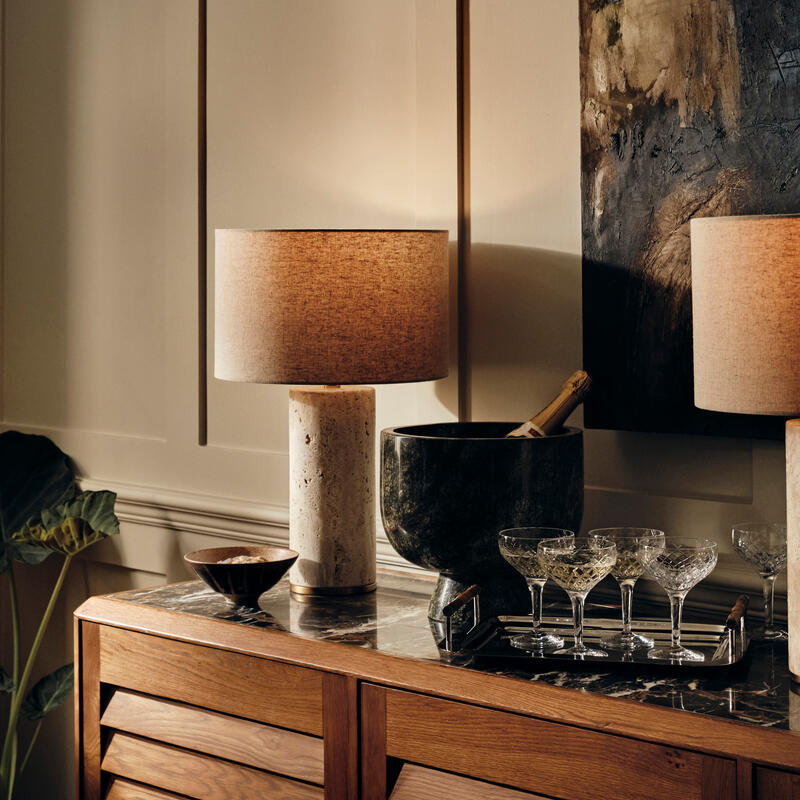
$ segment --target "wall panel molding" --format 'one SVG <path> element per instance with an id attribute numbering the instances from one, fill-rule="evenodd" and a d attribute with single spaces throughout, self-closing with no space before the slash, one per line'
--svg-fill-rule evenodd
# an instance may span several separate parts
<path id="1" fill-rule="evenodd" d="M 230 498 L 214 497 L 180 491 L 159 489 L 142 485 L 80 479 L 81 487 L 86 490 L 109 490 L 117 493 L 116 513 L 121 522 L 158 528 L 166 531 L 177 531 L 201 534 L 244 543 L 265 544 L 285 544 L 288 540 L 288 508 Z"/>
<path id="2" fill-rule="evenodd" d="M 156 530 L 164 534 L 191 534 L 223 540 L 227 543 L 289 545 L 289 507 L 225 497 L 210 496 L 137 484 L 113 482 L 84 478 L 80 480 L 81 489 L 90 490 L 109 490 L 117 493 L 116 512 L 124 529 L 144 527 Z M 379 567 L 423 574 L 427 572 L 411 564 L 397 554 L 383 534 L 377 534 L 377 561 Z M 120 564 L 120 558 L 101 558 L 97 560 Z M 123 557 L 121 565 L 133 568 L 142 568 L 140 564 L 126 563 Z"/>

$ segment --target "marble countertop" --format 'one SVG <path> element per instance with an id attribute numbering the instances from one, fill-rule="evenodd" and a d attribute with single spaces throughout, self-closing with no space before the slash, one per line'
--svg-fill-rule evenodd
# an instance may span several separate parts
<path id="1" fill-rule="evenodd" d="M 366 648 L 402 658 L 450 663 L 455 667 L 508 676 L 527 681 L 540 681 L 556 686 L 726 719 L 757 726 L 800 731 L 800 695 L 792 689 L 785 642 L 766 644 L 752 642 L 741 664 L 706 675 L 701 669 L 675 668 L 667 672 L 644 668 L 631 671 L 554 670 L 541 663 L 538 669 L 512 669 L 451 656 L 437 646 L 437 631 L 426 617 L 432 582 L 407 576 L 380 575 L 377 592 L 346 598 L 317 598 L 299 601 L 290 593 L 287 579 L 260 597 L 260 611 L 235 608 L 199 581 L 190 581 L 152 588 L 131 590 L 113 595 L 114 599 L 265 629 L 283 631 L 299 637 L 340 643 L 346 646 Z"/>

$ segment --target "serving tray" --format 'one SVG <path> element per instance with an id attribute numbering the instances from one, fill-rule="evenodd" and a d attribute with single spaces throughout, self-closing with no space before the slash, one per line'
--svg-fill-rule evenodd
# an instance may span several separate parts
<path id="1" fill-rule="evenodd" d="M 730 667 L 740 662 L 746 653 L 749 641 L 745 625 L 745 612 L 750 599 L 745 595 L 740 596 L 726 620 L 721 624 L 685 622 L 681 625 L 681 644 L 705 655 L 704 661 L 689 661 L 649 658 L 647 649 L 631 653 L 604 647 L 602 637 L 619 631 L 621 627 L 620 617 L 585 617 L 583 639 L 588 646 L 600 646 L 608 655 L 604 657 L 594 656 L 558 655 L 552 652 L 537 653 L 519 649 L 510 644 L 510 637 L 531 629 L 531 616 L 502 615 L 479 621 L 478 587 L 471 587 L 464 594 L 471 592 L 462 603 L 452 602 L 450 615 L 471 599 L 476 622 L 460 642 L 457 649 L 460 654 L 471 657 L 476 662 L 505 662 L 508 666 L 537 669 L 584 665 L 614 669 L 619 665 L 649 667 L 659 666 L 704 669 Z M 669 619 L 635 618 L 632 628 L 655 640 L 657 646 L 670 643 L 671 627 Z M 572 617 L 546 616 L 542 620 L 542 631 L 559 634 L 565 641 L 565 647 L 570 647 L 573 639 Z M 452 633 L 445 639 L 452 643 Z"/>

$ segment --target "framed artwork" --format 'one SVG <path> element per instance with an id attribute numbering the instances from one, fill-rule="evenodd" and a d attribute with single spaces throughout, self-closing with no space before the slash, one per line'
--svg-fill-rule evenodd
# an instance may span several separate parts
<path id="1" fill-rule="evenodd" d="M 584 412 L 587 427 L 642 431 L 783 438 L 783 419 L 734 415 L 697 410 L 693 404 L 689 221 L 691 217 L 800 212 L 800 3 L 790 0 L 580 0 L 584 365 L 595 381 Z"/>

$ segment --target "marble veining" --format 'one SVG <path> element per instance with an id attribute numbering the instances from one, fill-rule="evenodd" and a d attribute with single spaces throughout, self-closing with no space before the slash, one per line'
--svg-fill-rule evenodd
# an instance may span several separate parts
<path id="1" fill-rule="evenodd" d="M 697 670 L 602 672 L 571 670 L 537 671 L 479 663 L 441 650 L 443 631 L 426 617 L 432 584 L 427 580 L 381 574 L 377 593 L 346 598 L 297 599 L 291 595 L 285 579 L 260 598 L 260 611 L 231 607 L 225 599 L 195 580 L 147 589 L 132 590 L 112 595 L 115 599 L 253 627 L 287 632 L 300 637 L 371 649 L 403 658 L 449 663 L 457 667 L 532 681 L 742 722 L 747 724 L 800 731 L 800 695 L 792 691 L 785 642 L 770 644 L 752 643 L 743 661 L 733 668 L 704 675 Z"/>

